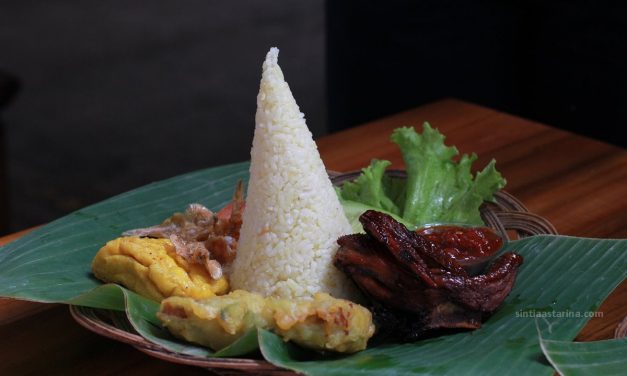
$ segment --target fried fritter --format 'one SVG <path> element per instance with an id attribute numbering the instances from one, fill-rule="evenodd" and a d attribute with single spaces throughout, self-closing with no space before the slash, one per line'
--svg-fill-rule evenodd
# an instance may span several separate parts
<path id="1" fill-rule="evenodd" d="M 375 333 L 371 313 L 365 308 L 347 300 L 337 299 L 325 293 L 316 293 L 312 299 L 284 299 L 273 297 L 264 298 L 260 295 L 241 290 L 237 290 L 227 295 L 200 300 L 180 297 L 173 297 L 163 300 L 160 311 L 157 315 L 165 327 L 169 329 L 174 335 L 183 339 L 219 350 L 229 345 L 242 336 L 250 329 L 256 327 L 270 330 L 283 337 L 284 341 L 292 341 L 304 347 L 320 351 L 330 351 L 350 353 L 365 349 L 369 338 Z"/>

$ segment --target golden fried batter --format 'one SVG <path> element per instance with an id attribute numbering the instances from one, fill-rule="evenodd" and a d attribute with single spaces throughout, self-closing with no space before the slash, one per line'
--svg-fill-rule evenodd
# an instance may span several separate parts
<path id="1" fill-rule="evenodd" d="M 224 277 L 214 280 L 206 269 L 201 265 L 190 263 L 177 254 L 175 248 L 170 240 L 133 237 L 122 237 L 110 241 L 99 250 L 92 263 L 92 270 L 97 278 L 106 282 L 118 283 L 143 296 L 158 301 L 171 296 L 187 296 L 197 299 L 201 299 L 228 292 L 228 283 Z"/>
<path id="2" fill-rule="evenodd" d="M 253 327 L 268 329 L 280 335 L 287 341 L 293 341 L 299 345 L 321 351 L 332 351 L 350 353 L 365 349 L 369 338 L 373 335 L 374 331 L 371 314 L 366 308 L 346 300 L 334 298 L 326 293 L 316 293 L 312 299 L 283 299 L 272 297 L 264 298 L 260 295 L 241 290 L 237 290 L 227 295 L 200 300 L 181 297 L 173 297 L 163 300 L 160 311 L 157 315 L 165 327 L 178 337 L 218 350 L 232 343 Z"/>

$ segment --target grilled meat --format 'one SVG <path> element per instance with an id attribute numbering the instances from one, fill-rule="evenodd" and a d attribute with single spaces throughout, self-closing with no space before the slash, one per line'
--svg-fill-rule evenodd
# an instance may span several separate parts
<path id="1" fill-rule="evenodd" d="M 481 327 L 481 321 L 497 309 L 512 289 L 518 267 L 522 264 L 522 257 L 513 253 L 505 253 L 493 262 L 483 274 L 470 276 L 454 257 L 423 236 L 411 231 L 388 215 L 371 210 L 366 212 L 359 218 L 367 234 L 346 235 L 338 239 L 340 247 L 335 257 L 335 265 L 349 276 L 371 300 L 378 331 L 398 339 L 413 340 L 431 330 L 456 328 L 475 329 Z"/>

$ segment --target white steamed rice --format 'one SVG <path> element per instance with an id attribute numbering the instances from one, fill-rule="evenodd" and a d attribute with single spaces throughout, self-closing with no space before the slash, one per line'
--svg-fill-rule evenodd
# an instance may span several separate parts
<path id="1" fill-rule="evenodd" d="M 327 292 L 336 297 L 353 299 L 357 291 L 343 274 L 332 265 L 332 259 L 338 247 L 336 241 L 339 236 L 350 233 L 351 228 L 333 188 L 310 132 L 278 64 L 278 48 L 272 48 L 266 56 L 257 101 L 256 125 L 251 153 L 250 179 L 237 256 L 232 266 L 231 285 L 233 289 L 242 289 L 268 296 L 273 295 L 286 298 L 307 297 L 319 291 Z"/>

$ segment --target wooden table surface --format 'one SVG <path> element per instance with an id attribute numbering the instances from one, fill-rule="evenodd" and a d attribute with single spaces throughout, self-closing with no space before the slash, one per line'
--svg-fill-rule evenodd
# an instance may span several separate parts
<path id="1" fill-rule="evenodd" d="M 372 158 L 387 159 L 393 162 L 393 167 L 403 167 L 397 147 L 389 142 L 389 135 L 394 128 L 407 125 L 421 127 L 422 121 L 428 121 L 447 136 L 447 144 L 455 144 L 462 153 L 476 152 L 480 157 L 475 165 L 482 166 L 494 157 L 497 161 L 497 167 L 508 180 L 507 190 L 518 198 L 533 212 L 550 220 L 561 234 L 603 238 L 627 238 L 627 152 L 620 148 L 503 113 L 456 100 L 449 99 L 423 106 L 316 140 L 327 169 L 345 171 L 363 168 Z M 38 304 L 0 298 L 0 375 L 47 374 L 113 374 L 122 373 L 158 375 L 179 372 L 187 374 L 208 374 L 205 370 L 172 364 L 152 358 L 126 345 L 93 334 L 74 323 L 66 306 Z M 627 314 L 627 282 L 623 282 L 598 310 L 603 313 L 603 318 L 593 318 L 576 339 L 586 341 L 611 338 L 615 327 Z M 0 245 L 9 242 L 24 234 L 16 233 L 0 239 Z"/>

